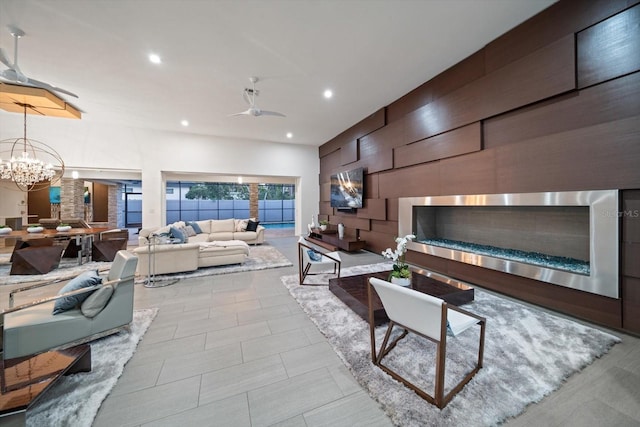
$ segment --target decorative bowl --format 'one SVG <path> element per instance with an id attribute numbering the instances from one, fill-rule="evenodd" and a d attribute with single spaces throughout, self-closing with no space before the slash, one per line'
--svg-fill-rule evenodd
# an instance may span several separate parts
<path id="1" fill-rule="evenodd" d="M 9 227 L 2 227 L 4 228 L 0 228 L 0 234 L 5 235 L 3 234 L 8 234 L 12 232 L 12 229 Z"/>
<path id="2" fill-rule="evenodd" d="M 70 230 L 71 230 L 72 227 L 70 226 L 57 226 L 56 229 L 59 232 L 66 232 Z"/>
<path id="3" fill-rule="evenodd" d="M 37 226 L 33 227 L 29 227 L 27 228 L 27 232 L 32 233 L 39 233 L 43 231 L 44 229 L 44 228 L 40 226 Z"/>

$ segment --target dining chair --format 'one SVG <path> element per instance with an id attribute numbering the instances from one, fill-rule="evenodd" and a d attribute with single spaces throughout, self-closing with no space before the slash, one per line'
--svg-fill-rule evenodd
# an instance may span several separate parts
<path id="1" fill-rule="evenodd" d="M 368 289 L 369 318 L 372 362 L 393 377 L 415 392 L 421 397 L 441 409 L 445 407 L 450 401 L 473 377 L 483 365 L 483 359 L 486 319 L 468 311 L 447 303 L 439 298 L 376 278 L 370 278 Z M 382 362 L 385 357 L 395 348 L 399 341 L 406 337 L 410 332 L 436 344 L 435 364 L 435 389 L 433 395 L 428 393 Z M 465 375 L 457 384 L 452 385 L 449 391 L 445 394 L 445 373 L 447 342 L 448 335 L 457 336 L 475 325 L 480 325 L 479 342 L 477 348 L 477 359 L 472 370 Z M 374 292 L 378 295 L 390 320 L 380 349 L 376 350 L 373 302 Z M 405 330 L 390 343 L 391 332 L 397 326 Z M 414 357 L 421 357 L 418 353 Z"/>

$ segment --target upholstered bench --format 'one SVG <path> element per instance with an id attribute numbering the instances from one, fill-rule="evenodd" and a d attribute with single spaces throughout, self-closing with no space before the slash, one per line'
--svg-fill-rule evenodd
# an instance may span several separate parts
<path id="1" fill-rule="evenodd" d="M 150 250 L 154 254 L 155 274 L 165 274 L 192 271 L 200 267 L 207 267 L 243 263 L 249 255 L 249 246 L 246 242 L 237 240 L 224 241 L 174 244 L 161 244 L 141 246 L 132 251 L 139 257 L 137 273 L 141 275 L 147 275 L 149 270 Z"/>
<path id="2" fill-rule="evenodd" d="M 223 265 L 243 263 L 249 255 L 249 246 L 246 242 L 238 240 L 232 240 L 230 241 L 220 241 L 201 243 L 199 245 L 198 266 L 203 267 L 218 266 Z"/>

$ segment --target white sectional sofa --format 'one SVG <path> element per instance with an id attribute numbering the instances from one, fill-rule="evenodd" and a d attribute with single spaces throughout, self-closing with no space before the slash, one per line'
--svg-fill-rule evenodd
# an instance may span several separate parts
<path id="1" fill-rule="evenodd" d="M 137 273 L 146 276 L 149 272 L 150 260 L 155 267 L 155 274 L 163 274 L 192 271 L 202 267 L 216 266 L 243 263 L 249 255 L 249 244 L 262 244 L 264 240 L 264 226 L 257 225 L 256 231 L 243 231 L 247 220 L 228 219 L 224 220 L 211 220 L 195 221 L 196 227 L 191 223 L 178 222 L 164 227 L 141 229 L 139 233 L 139 247 L 132 251 L 139 257 Z M 190 224 L 202 232 L 187 237 L 187 241 L 183 243 L 150 244 L 150 236 L 169 236 L 172 227 L 177 228 L 186 228 Z"/>
<path id="2" fill-rule="evenodd" d="M 188 243 L 194 243 L 218 241 L 240 240 L 244 241 L 248 244 L 260 244 L 264 243 L 264 227 L 258 225 L 256 231 L 246 231 L 246 226 L 249 220 L 231 219 L 225 219 L 223 220 L 208 220 L 194 221 L 202 232 L 193 236 L 188 236 Z M 141 229 L 139 233 L 139 247 L 148 245 L 148 238 L 150 234 L 159 235 L 170 233 L 171 226 L 181 227 L 185 227 L 192 222 L 186 223 L 181 221 L 162 227 Z"/>

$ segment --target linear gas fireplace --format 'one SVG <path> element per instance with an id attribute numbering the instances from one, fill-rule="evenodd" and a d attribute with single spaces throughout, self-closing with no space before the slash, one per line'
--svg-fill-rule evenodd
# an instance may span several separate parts
<path id="1" fill-rule="evenodd" d="M 613 298 L 618 298 L 618 190 L 587 191 L 449 196 L 413 197 L 399 199 L 399 235 L 416 234 L 416 240 L 408 245 L 408 249 L 457 261 Z"/>

